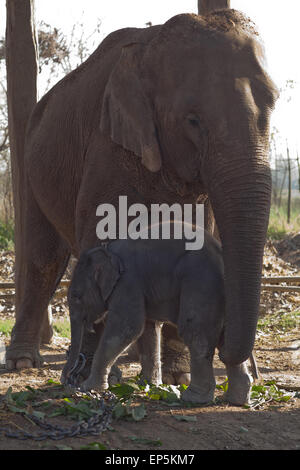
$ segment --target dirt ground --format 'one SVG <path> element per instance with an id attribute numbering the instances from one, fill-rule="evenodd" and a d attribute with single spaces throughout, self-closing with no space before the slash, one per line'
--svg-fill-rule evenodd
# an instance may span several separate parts
<path id="1" fill-rule="evenodd" d="M 298 328 L 290 329 L 285 334 L 273 328 L 267 331 L 258 331 L 255 346 L 255 354 L 263 381 L 274 380 L 278 388 L 285 390 L 293 395 L 288 401 L 269 401 L 254 409 L 231 406 L 219 400 L 224 392 L 216 390 L 217 402 L 209 406 L 187 408 L 182 406 L 170 405 L 162 401 L 149 400 L 137 397 L 136 404 L 145 404 L 146 416 L 139 421 L 121 419 L 112 421 L 111 428 L 100 435 L 81 438 L 68 438 L 58 441 L 49 439 L 45 441 L 21 440 L 0 436 L 0 449 L 35 450 L 79 449 L 91 442 L 101 442 L 107 450 L 249 450 L 300 450 L 300 334 Z M 69 343 L 67 339 L 55 336 L 51 344 L 43 347 L 41 351 L 45 361 L 42 369 L 31 369 L 14 372 L 7 372 L 2 365 L 0 371 L 0 428 L 4 426 L 14 430 L 25 430 L 31 432 L 40 432 L 39 428 L 22 415 L 8 410 L 1 399 L 10 386 L 14 392 L 23 391 L 27 385 L 34 389 L 45 386 L 50 378 L 58 382 Z M 275 245 L 269 242 L 266 248 L 264 266 L 264 275 L 299 275 L 300 265 L 300 242 L 297 238 Z M 279 310 L 290 311 L 299 310 L 300 296 L 293 294 L 263 292 L 261 302 L 261 316 L 265 317 Z M 128 363 L 124 355 L 121 366 L 125 379 L 139 373 L 139 363 Z M 222 383 L 226 379 L 223 364 L 216 358 L 214 364 L 217 383 Z M 66 427 L 75 424 L 62 417 L 52 419 Z M 65 315 L 65 308 L 61 303 L 57 315 Z M 0 319 L 6 314 L 2 308 Z M 2 336 L 1 340 L 7 343 L 7 339 Z M 7 280 L 7 272 L 3 277 Z"/>

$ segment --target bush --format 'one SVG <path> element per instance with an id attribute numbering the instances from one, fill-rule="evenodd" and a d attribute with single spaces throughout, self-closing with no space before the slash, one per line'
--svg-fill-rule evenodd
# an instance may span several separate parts
<path id="1" fill-rule="evenodd" d="M 13 250 L 14 248 L 14 227 L 13 222 L 6 223 L 6 224 L 2 221 L 0 221 L 0 249 L 5 250 Z"/>
<path id="2" fill-rule="evenodd" d="M 296 199 L 292 201 L 291 219 L 289 225 L 287 222 L 286 207 L 286 203 L 280 208 L 272 204 L 270 215 L 268 230 L 268 237 L 274 240 L 280 240 L 284 238 L 288 233 L 295 232 L 299 232 L 300 230 L 299 200 L 300 199 Z"/>

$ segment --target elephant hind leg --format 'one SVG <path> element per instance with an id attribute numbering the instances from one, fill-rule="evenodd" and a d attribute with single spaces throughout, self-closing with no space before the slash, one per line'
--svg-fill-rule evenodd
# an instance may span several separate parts
<path id="1" fill-rule="evenodd" d="M 38 367 L 43 363 L 39 351 L 43 328 L 49 302 L 64 272 L 70 253 L 67 245 L 41 211 L 29 190 L 24 230 L 22 251 L 18 260 L 19 266 L 18 275 L 16 279 L 16 320 L 11 337 L 11 342 L 6 352 L 6 365 L 7 369 Z"/>
<path id="2" fill-rule="evenodd" d="M 146 320 L 145 324 L 145 328 L 143 334 L 139 338 L 137 342 L 140 359 L 142 368 L 141 373 L 141 381 L 145 380 L 149 383 L 153 384 L 158 385 L 162 383 L 161 373 L 160 350 L 160 344 L 161 326 L 158 322 Z"/>
<path id="3" fill-rule="evenodd" d="M 52 314 L 51 305 L 49 304 L 44 314 L 44 319 L 41 332 L 41 343 L 44 344 L 49 344 L 53 335 L 52 320 Z M 67 255 L 64 263 L 63 260 L 61 264 L 61 268 L 58 272 L 57 276 L 52 293 L 50 296 L 50 300 L 52 298 L 59 284 L 61 279 L 63 276 L 68 265 L 69 260 L 71 255 Z"/>
<path id="4" fill-rule="evenodd" d="M 29 262 L 28 267 L 24 281 L 24 292 L 19 306 L 19 310 L 16 315 L 16 322 L 13 329 L 11 337 L 11 342 L 6 352 L 6 365 L 8 369 L 15 369 L 36 367 L 40 367 L 42 363 L 42 359 L 39 353 L 40 344 L 42 339 L 49 341 L 50 335 L 42 337 L 45 332 L 45 327 L 49 326 L 47 321 L 48 307 L 49 303 L 57 285 L 57 275 L 65 265 L 68 258 L 69 254 L 65 248 L 61 247 L 56 254 L 55 260 L 50 261 L 46 269 L 41 269 L 37 266 L 33 265 Z"/>
<path id="5" fill-rule="evenodd" d="M 170 384 L 179 385 L 183 384 L 188 385 L 190 382 L 190 357 L 188 349 L 178 334 L 177 328 L 170 324 L 165 323 L 162 328 L 161 341 L 162 372 L 162 380 L 164 384 Z"/>

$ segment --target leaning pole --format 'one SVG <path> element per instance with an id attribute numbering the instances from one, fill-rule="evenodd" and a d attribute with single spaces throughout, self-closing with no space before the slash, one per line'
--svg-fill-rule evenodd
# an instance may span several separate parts
<path id="1" fill-rule="evenodd" d="M 200 15 L 204 15 L 210 12 L 211 11 L 218 9 L 226 8 L 230 8 L 230 0 L 198 0 L 198 14 Z"/>
<path id="2" fill-rule="evenodd" d="M 7 17 L 6 28 L 6 59 L 7 81 L 7 101 L 11 166 L 14 210 L 15 244 L 15 305 L 16 315 L 18 315 L 22 290 L 24 265 L 22 243 L 24 203 L 24 148 L 26 127 L 33 108 L 37 101 L 37 52 L 34 19 L 34 0 L 6 0 Z"/>

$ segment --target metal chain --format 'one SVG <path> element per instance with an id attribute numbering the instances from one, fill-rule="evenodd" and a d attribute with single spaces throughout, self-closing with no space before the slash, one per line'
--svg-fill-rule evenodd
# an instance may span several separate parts
<path id="1" fill-rule="evenodd" d="M 37 441 L 41 441 L 46 439 L 59 440 L 72 437 L 83 437 L 89 435 L 98 435 L 109 428 L 112 418 L 112 413 L 116 400 L 116 396 L 112 393 L 108 391 L 103 392 L 101 395 L 95 392 L 82 392 L 78 390 L 73 390 L 76 392 L 76 396 L 88 396 L 93 399 L 97 399 L 100 403 L 99 409 L 103 412 L 91 417 L 87 420 L 82 420 L 70 427 L 63 427 L 59 425 L 54 425 L 48 422 L 44 419 L 39 418 L 33 415 L 25 414 L 28 418 L 41 428 L 45 429 L 45 431 L 41 433 L 31 433 L 23 431 L 14 431 L 8 430 L 4 427 L 0 427 L 0 431 L 7 437 L 23 440 L 30 439 Z M 109 403 L 105 404 L 105 399 Z"/>
<path id="2" fill-rule="evenodd" d="M 86 355 L 83 353 L 79 353 L 79 355 L 73 367 L 70 371 L 67 380 L 66 385 L 69 385 L 73 387 L 78 387 L 79 385 L 78 381 L 80 372 L 83 370 L 86 364 L 87 360 Z M 68 353 L 67 356 L 68 358 Z"/>

